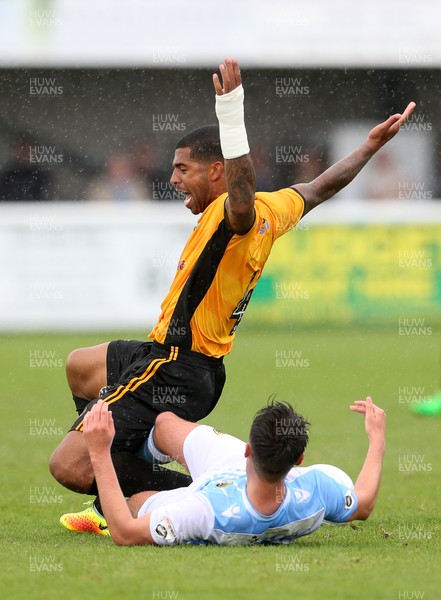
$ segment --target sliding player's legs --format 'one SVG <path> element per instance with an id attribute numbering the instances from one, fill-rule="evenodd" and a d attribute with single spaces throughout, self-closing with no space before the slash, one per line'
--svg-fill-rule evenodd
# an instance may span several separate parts
<path id="1" fill-rule="evenodd" d="M 150 352 L 151 342 L 146 342 L 134 340 L 118 340 L 98 345 L 74 350 L 68 357 L 66 364 L 66 376 L 78 414 L 80 415 L 90 401 L 98 398 L 102 389 L 115 384 L 120 378 L 124 371 L 133 363 Z"/>
<path id="2" fill-rule="evenodd" d="M 147 437 L 159 413 L 167 411 L 172 411 L 187 420 L 197 421 L 201 419 L 211 412 L 219 399 L 225 379 L 225 374 L 222 360 L 209 358 L 189 351 L 182 351 L 176 347 L 170 348 L 154 343 L 152 351 L 128 367 L 118 382 L 105 391 L 101 398 L 108 404 L 113 416 L 116 432 L 112 447 L 112 453 L 136 453 Z M 86 492 L 85 487 L 93 476 L 82 436 L 83 414 L 76 421 L 65 439 L 55 451 L 51 459 L 51 472 L 58 481 L 70 489 Z M 87 406 L 86 410 L 90 410 L 96 400 L 92 400 Z"/>
<path id="3" fill-rule="evenodd" d="M 117 340 L 94 346 L 74 350 L 68 357 L 66 368 L 66 373 L 78 414 L 81 415 L 91 401 L 95 400 L 100 396 L 100 392 L 105 393 L 106 387 L 115 385 L 131 365 L 148 356 L 152 343 L 134 340 Z M 65 438 L 55 450 L 50 459 L 49 467 L 54 478 L 66 488 L 81 493 L 89 493 L 94 480 L 94 476 L 86 446 L 81 432 L 75 431 L 69 431 Z"/>
<path id="4" fill-rule="evenodd" d="M 229 467 L 243 462 L 245 453 L 245 443 L 239 439 L 206 425 L 200 425 L 183 420 L 170 412 L 159 414 L 156 420 L 154 431 L 154 444 L 162 453 L 167 454 L 187 468 L 194 480 L 208 471 Z"/>
<path id="5" fill-rule="evenodd" d="M 88 401 L 98 397 L 100 389 L 107 384 L 107 349 L 110 343 L 108 342 L 95 346 L 77 349 L 71 352 L 68 357 L 66 363 L 66 376 L 68 383 L 73 395 Z"/>
<path id="6" fill-rule="evenodd" d="M 183 452 L 186 464 L 193 480 L 206 476 L 207 473 L 222 469 L 235 468 L 237 467 L 244 468 L 245 464 L 245 442 L 233 436 L 223 433 L 218 430 L 206 425 L 202 425 L 190 433 L 185 440 L 183 447 Z"/>
<path id="7" fill-rule="evenodd" d="M 237 438 L 220 432 L 207 425 L 199 425 L 183 420 L 172 413 L 168 412 L 159 415 L 156 421 L 154 433 L 154 442 L 159 450 L 172 456 L 187 467 L 193 479 L 191 486 L 157 492 L 142 492 L 133 496 L 129 501 L 129 508 L 134 516 L 140 516 L 171 503 L 178 503 L 183 501 L 208 480 L 212 478 L 213 474 L 220 470 L 227 472 L 231 470 L 244 469 L 246 464 L 245 453 L 245 443 Z"/>
<path id="8" fill-rule="evenodd" d="M 68 489 L 80 493 L 88 494 L 94 481 L 94 475 L 84 437 L 82 433 L 75 431 L 69 431 L 66 436 L 52 454 L 49 463 L 49 469 L 54 478 L 62 485 Z"/>
<path id="9" fill-rule="evenodd" d="M 185 420 L 170 412 L 164 412 L 159 414 L 155 422 L 154 433 L 154 443 L 159 451 L 171 457 L 183 466 L 188 469 L 185 460 L 183 450 L 184 442 L 187 436 L 191 431 L 199 426 L 198 424 Z"/>

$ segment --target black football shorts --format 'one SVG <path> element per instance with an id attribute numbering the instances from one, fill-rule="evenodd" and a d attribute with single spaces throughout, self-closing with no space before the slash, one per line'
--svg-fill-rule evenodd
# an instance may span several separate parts
<path id="1" fill-rule="evenodd" d="M 145 440 L 154 424 L 156 417 L 160 412 L 171 411 L 182 418 L 194 422 L 198 421 L 206 416 L 214 409 L 221 394 L 225 381 L 225 372 L 223 360 L 173 346 L 165 346 L 156 342 L 149 342 L 117 340 L 109 343 L 107 354 L 108 385 L 101 390 L 100 396 L 108 405 L 113 417 L 116 432 L 112 447 L 112 453 L 125 451 L 136 452 Z M 84 414 L 98 401 L 93 399 L 72 426 L 71 430 L 82 431 Z"/>

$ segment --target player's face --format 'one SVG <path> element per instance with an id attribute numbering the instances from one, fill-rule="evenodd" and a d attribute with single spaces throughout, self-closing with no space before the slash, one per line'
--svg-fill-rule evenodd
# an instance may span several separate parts
<path id="1" fill-rule="evenodd" d="M 211 186 L 209 177 L 210 163 L 202 162 L 190 158 L 190 148 L 178 148 L 175 152 L 173 163 L 173 172 L 169 181 L 176 186 L 177 190 L 185 195 L 184 204 L 194 215 L 202 213 L 211 201 Z"/>

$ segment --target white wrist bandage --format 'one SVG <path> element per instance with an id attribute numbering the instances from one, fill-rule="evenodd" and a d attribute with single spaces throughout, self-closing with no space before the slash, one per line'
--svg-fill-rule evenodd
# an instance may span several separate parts
<path id="1" fill-rule="evenodd" d="M 225 159 L 233 159 L 248 154 L 250 150 L 248 143 L 244 120 L 244 93 L 242 85 L 228 93 L 223 95 L 216 95 L 215 109 L 217 117 L 219 121 L 220 133 L 220 141 L 223 155 Z"/>

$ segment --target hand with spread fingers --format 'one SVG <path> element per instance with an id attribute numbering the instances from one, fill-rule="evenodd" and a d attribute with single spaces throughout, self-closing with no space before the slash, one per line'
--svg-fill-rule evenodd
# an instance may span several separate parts
<path id="1" fill-rule="evenodd" d="M 216 73 L 213 76 L 213 82 L 216 94 L 219 95 L 223 95 L 232 91 L 241 85 L 241 75 L 238 63 L 236 59 L 225 58 L 225 63 L 220 65 L 219 68 L 221 74 L 222 82 L 221 84 L 219 77 Z"/>

